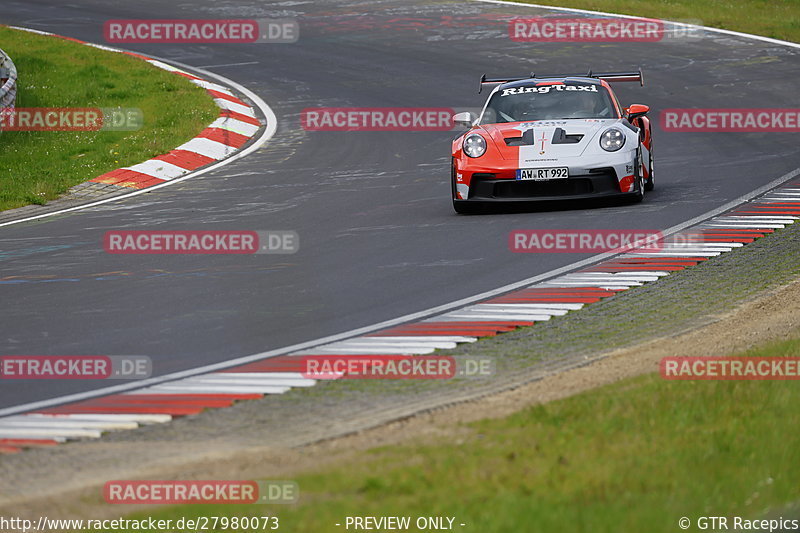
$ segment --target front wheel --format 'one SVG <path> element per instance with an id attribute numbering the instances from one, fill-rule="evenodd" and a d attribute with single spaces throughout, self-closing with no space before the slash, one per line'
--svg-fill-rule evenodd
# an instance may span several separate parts
<path id="1" fill-rule="evenodd" d="M 653 148 L 653 143 L 651 138 L 649 153 L 648 172 L 648 179 L 645 181 L 644 188 L 646 191 L 650 191 L 654 190 L 655 183 L 654 182 L 654 176 L 653 171 L 654 167 Z"/>
<path id="2" fill-rule="evenodd" d="M 476 214 L 479 210 L 478 206 L 468 201 L 462 200 L 457 200 L 453 199 L 453 207 L 457 214 Z"/>
<path id="3" fill-rule="evenodd" d="M 646 183 L 643 176 L 643 166 L 641 146 L 640 147 L 637 154 L 637 159 L 634 171 L 635 180 L 634 189 L 634 201 L 638 203 L 644 200 L 644 194 L 647 189 Z"/>
<path id="4" fill-rule="evenodd" d="M 453 208 L 457 214 L 473 214 L 479 212 L 479 207 L 476 203 L 465 200 L 457 199 L 456 171 L 455 162 L 451 163 L 451 192 Z"/>

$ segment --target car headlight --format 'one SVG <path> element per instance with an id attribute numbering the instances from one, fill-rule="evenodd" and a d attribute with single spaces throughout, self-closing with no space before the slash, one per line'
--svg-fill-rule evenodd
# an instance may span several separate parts
<path id="1" fill-rule="evenodd" d="M 609 128 L 600 136 L 600 146 L 605 150 L 611 152 L 617 151 L 625 145 L 625 136 L 623 132 L 615 128 Z"/>
<path id="2" fill-rule="evenodd" d="M 485 139 L 479 134 L 474 133 L 466 136 L 463 142 L 463 150 L 467 156 L 474 158 L 480 157 L 485 153 L 487 145 Z"/>

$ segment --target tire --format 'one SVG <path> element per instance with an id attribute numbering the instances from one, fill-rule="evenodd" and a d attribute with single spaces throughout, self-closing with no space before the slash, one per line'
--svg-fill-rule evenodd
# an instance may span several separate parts
<path id="1" fill-rule="evenodd" d="M 456 213 L 464 215 L 470 214 L 474 214 L 478 212 L 479 208 L 478 206 L 473 204 L 468 201 L 462 200 L 453 200 L 453 207 Z"/>
<path id="2" fill-rule="evenodd" d="M 634 171 L 635 180 L 634 201 L 636 203 L 643 202 L 645 191 L 647 190 L 647 186 L 643 177 L 642 160 L 642 153 L 640 148 L 637 153 L 637 160 Z"/>
<path id="3" fill-rule="evenodd" d="M 451 192 L 453 208 L 456 213 L 465 215 L 470 214 L 476 214 L 479 210 L 479 206 L 474 203 L 467 200 L 461 200 L 457 199 L 456 190 L 456 172 L 455 165 L 454 162 L 451 166 Z"/>
<path id="4" fill-rule="evenodd" d="M 651 138 L 651 144 L 649 154 L 648 172 L 649 178 L 645 181 L 644 188 L 645 191 L 650 191 L 654 190 L 655 185 L 654 180 L 653 167 L 654 169 L 653 147 L 652 136 Z"/>

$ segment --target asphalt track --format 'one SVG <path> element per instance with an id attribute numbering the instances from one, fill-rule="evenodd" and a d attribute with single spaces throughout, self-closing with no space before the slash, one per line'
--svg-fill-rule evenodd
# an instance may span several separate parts
<path id="1" fill-rule="evenodd" d="M 647 85 L 620 84 L 617 91 L 623 103 L 647 103 L 654 109 L 696 107 L 796 107 L 800 51 L 738 37 L 709 34 L 702 40 L 653 43 L 585 44 L 568 43 L 524 44 L 508 39 L 507 17 L 543 14 L 532 8 L 471 2 L 377 1 L 275 2 L 202 0 L 176 5 L 156 1 L 123 2 L 30 0 L 4 3 L 0 22 L 43 30 L 102 44 L 102 23 L 108 19 L 298 18 L 302 34 L 297 44 L 201 45 L 193 44 L 117 45 L 217 72 L 246 86 L 268 103 L 279 119 L 277 135 L 263 149 L 221 169 L 153 193 L 62 216 L 0 228 L 0 354 L 53 355 L 150 355 L 156 376 L 312 340 L 443 304 L 557 268 L 586 257 L 578 254 L 512 254 L 506 244 L 513 229 L 578 228 L 664 229 L 708 211 L 799 167 L 800 150 L 792 133 L 666 133 L 655 129 L 658 188 L 639 205 L 598 206 L 471 217 L 455 216 L 449 202 L 449 146 L 456 132 L 303 132 L 298 119 L 303 108 L 326 106 L 477 108 L 484 100 L 476 92 L 479 75 L 643 68 Z M 290 256 L 184 256 L 108 255 L 102 249 L 102 235 L 109 229 L 214 230 L 295 230 L 300 236 L 301 252 Z M 69 381 L 1 383 L 0 408 L 106 386 L 108 382 Z"/>

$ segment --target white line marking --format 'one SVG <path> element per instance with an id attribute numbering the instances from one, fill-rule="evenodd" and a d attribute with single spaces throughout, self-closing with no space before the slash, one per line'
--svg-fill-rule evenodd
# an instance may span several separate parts
<path id="1" fill-rule="evenodd" d="M 206 384 L 216 386 L 258 386 L 281 387 L 302 387 L 313 386 L 316 380 L 299 378 L 294 379 L 282 378 L 275 378 L 271 379 L 255 377 L 245 378 L 226 378 L 218 379 L 214 376 L 225 374 L 213 374 L 209 375 L 187 378 L 176 383 L 185 385 L 202 385 Z"/>
<path id="2" fill-rule="evenodd" d="M 686 259 L 697 257 L 715 257 L 721 255 L 722 252 L 714 251 L 716 252 L 691 252 L 677 251 L 673 252 L 668 251 L 664 252 L 640 252 L 625 254 L 619 257 L 624 258 L 646 258 L 667 257 L 688 258 Z"/>
<path id="3" fill-rule="evenodd" d="M 530 310 L 539 310 L 548 313 L 552 311 L 558 312 L 561 311 L 578 310 L 582 308 L 584 304 L 562 303 L 555 302 L 553 303 L 513 303 L 493 304 L 489 303 L 485 304 L 476 304 L 468 308 L 485 307 L 502 307 L 511 309 Z"/>
<path id="4" fill-rule="evenodd" d="M 682 252 L 725 252 L 730 251 L 736 247 L 730 246 L 701 246 L 697 245 L 695 246 L 685 246 L 665 247 L 656 251 L 663 252 L 668 252 L 678 254 Z M 644 253 L 650 252 L 648 250 L 640 250 Z M 637 250 L 632 250 L 632 252 L 637 252 Z"/>
<path id="5" fill-rule="evenodd" d="M 500 314 L 535 314 L 555 316 L 562 316 L 568 313 L 570 310 L 561 309 L 526 308 L 523 303 L 519 305 L 511 304 L 476 304 L 455 312 L 457 313 Z"/>
<path id="6" fill-rule="evenodd" d="M 168 180 L 176 178 L 189 172 L 188 170 L 182 168 L 167 162 L 160 160 L 153 159 L 128 167 L 122 168 L 142 173 L 161 179 Z"/>
<path id="7" fill-rule="evenodd" d="M 709 249 L 724 248 L 731 249 L 729 248 L 743 247 L 744 243 L 723 241 L 716 242 L 712 240 L 698 240 L 698 242 L 690 242 L 685 244 L 681 243 L 667 243 L 661 247 L 661 251 L 666 250 L 676 250 L 696 248 Z"/>
<path id="8" fill-rule="evenodd" d="M 214 102 L 221 108 L 255 118 L 255 114 L 249 106 L 239 104 L 226 99 L 218 98 L 214 98 Z"/>
<path id="9" fill-rule="evenodd" d="M 713 220 L 716 222 L 728 221 L 737 222 L 747 221 L 748 222 L 782 222 L 788 224 L 795 223 L 793 222 L 799 218 L 797 217 L 778 215 L 771 216 L 755 215 L 751 215 L 747 216 L 735 216 L 717 217 Z"/>
<path id="10" fill-rule="evenodd" d="M 12 417 L 0 420 L 0 431 L 7 428 L 24 428 L 29 427 L 33 428 L 54 429 L 86 429 L 115 430 L 134 429 L 140 426 L 134 422 L 123 422 L 74 420 L 64 419 L 60 420 L 56 419 L 50 420 L 39 419 L 17 418 Z"/>
<path id="11" fill-rule="evenodd" d="M 421 343 L 417 344 L 411 343 L 400 343 L 370 344 L 341 342 L 323 346 L 316 349 L 323 353 L 373 353 L 377 354 L 384 353 L 425 353 L 437 349 L 451 349 L 455 347 L 457 343 Z M 291 355 L 297 355 L 295 352 Z"/>
<path id="12" fill-rule="evenodd" d="M 185 384 L 179 382 L 174 384 L 160 385 L 148 389 L 148 393 L 159 394 L 186 394 L 191 392 L 199 394 L 219 393 L 220 394 L 245 394 L 249 393 L 268 394 L 281 394 L 291 389 L 287 386 L 258 385 L 260 386 L 249 385 L 247 386 L 225 385 L 195 384 Z"/>
<path id="13" fill-rule="evenodd" d="M 231 63 L 213 65 L 209 65 L 197 67 L 198 68 L 207 69 L 212 68 L 232 66 L 238 66 L 255 64 L 259 64 L 261 62 L 257 61 L 253 61 L 249 62 Z"/>
<path id="14" fill-rule="evenodd" d="M 240 373 L 224 372 L 220 372 L 187 378 L 183 381 L 196 380 L 203 380 L 209 382 L 224 382 L 240 380 L 267 380 L 274 382 L 288 383 L 294 381 L 309 381 L 300 373 L 287 373 L 283 374 L 264 372 L 244 372 Z"/>
<path id="15" fill-rule="evenodd" d="M 659 278 L 662 277 L 666 276 L 672 273 L 673 272 L 661 271 L 648 271 L 646 272 L 651 273 L 658 276 Z M 615 272 L 603 272 L 601 273 L 608 274 L 613 274 Z"/>
<path id="16" fill-rule="evenodd" d="M 584 280 L 564 280 L 559 278 L 559 279 L 554 280 L 541 283 L 539 286 L 544 287 L 596 287 L 601 285 L 606 286 L 616 286 L 624 289 L 633 286 L 639 286 L 643 284 L 641 282 L 629 281 L 604 280 L 596 281 L 588 279 Z"/>
<path id="17" fill-rule="evenodd" d="M 120 53 L 122 52 L 118 49 L 116 49 L 108 46 L 92 43 L 88 43 L 88 42 L 84 45 L 111 52 Z"/>
<path id="18" fill-rule="evenodd" d="M 753 201 L 752 203 L 756 205 L 767 205 L 777 207 L 775 204 L 781 204 L 778 210 L 782 209 L 789 210 L 797 209 L 798 206 L 800 206 L 800 201 L 793 201 L 792 202 L 793 198 L 778 198 L 770 196 L 765 196 Z M 784 204 L 791 204 L 789 205 L 782 205 Z"/>
<path id="19" fill-rule="evenodd" d="M 300 378 L 305 379 L 302 373 L 298 372 L 271 372 L 257 371 L 253 372 L 241 371 L 239 372 L 221 372 L 210 374 L 208 375 L 219 376 L 248 377 L 249 376 L 261 376 L 279 379 L 296 379 Z"/>
<path id="20" fill-rule="evenodd" d="M 449 345 L 455 343 L 444 341 L 439 342 L 432 340 L 420 340 L 398 341 L 386 340 L 381 336 L 375 337 L 361 336 L 349 340 L 341 341 L 320 346 L 320 348 L 344 348 L 352 346 L 355 347 L 402 347 L 406 346 L 417 347 L 442 346 Z"/>
<path id="21" fill-rule="evenodd" d="M 761 223 L 757 224 L 745 223 L 735 223 L 729 222 L 727 223 L 705 223 L 701 226 L 704 228 L 717 228 L 740 229 L 780 229 L 785 227 L 783 224 L 775 224 Z"/>
<path id="22" fill-rule="evenodd" d="M 25 439 L 54 441 L 58 443 L 63 443 L 67 441 L 67 439 L 63 437 L 50 437 L 32 436 L 28 437 L 22 436 L 16 436 L 12 437 L 0 437 L 1 438 Z M 4 445 L 27 447 L 32 446 L 36 446 L 36 444 L 31 445 L 21 444 L 17 445 L 13 444 L 6 444 Z"/>
<path id="23" fill-rule="evenodd" d="M 373 355 L 377 356 L 384 355 L 426 355 L 434 352 L 436 348 L 431 347 L 419 348 L 384 347 L 379 349 L 363 347 L 341 348 L 317 348 L 312 351 L 293 352 L 291 355 L 296 356 L 319 355 Z"/>
<path id="24" fill-rule="evenodd" d="M 184 150 L 193 152 L 217 160 L 219 160 L 236 152 L 237 148 L 206 138 L 200 137 L 191 140 L 175 148 L 175 150 Z"/>
<path id="25" fill-rule="evenodd" d="M 623 272 L 624 276 L 619 276 L 614 273 L 592 272 L 594 273 L 587 273 L 584 275 L 578 275 L 561 278 L 565 281 L 581 281 L 585 280 L 599 282 L 621 283 L 647 281 L 655 281 L 660 277 L 653 275 L 644 275 L 630 276 L 627 272 Z"/>
<path id="26" fill-rule="evenodd" d="M 223 129 L 249 137 L 253 136 L 258 131 L 259 127 L 236 119 L 225 117 L 220 117 L 213 122 L 207 127 L 212 128 L 216 128 Z"/>
<path id="27" fill-rule="evenodd" d="M 457 342 L 441 341 L 408 340 L 398 341 L 385 340 L 387 337 L 360 337 L 356 339 L 334 343 L 320 347 L 326 349 L 349 349 L 350 347 L 380 349 L 385 347 L 410 348 L 426 348 L 430 347 L 437 348 L 454 348 Z"/>
<path id="28" fill-rule="evenodd" d="M 19 30 L 24 31 L 26 31 L 43 35 L 56 35 L 54 34 L 46 31 L 27 28 L 15 26 L 10 26 L 10 28 Z M 118 51 L 120 50 L 115 50 Z"/>
<path id="29" fill-rule="evenodd" d="M 207 90 L 211 90 L 225 94 L 231 96 L 235 96 L 229 89 L 221 85 L 215 83 L 200 79 L 191 79 L 190 82 L 202 88 Z"/>
<path id="30" fill-rule="evenodd" d="M 536 321 L 543 320 L 549 320 L 556 316 L 563 316 L 570 312 L 565 310 L 559 311 L 550 311 L 544 312 L 541 310 L 527 310 L 521 309 L 516 311 L 510 310 L 503 311 L 488 309 L 465 309 L 467 310 L 454 312 L 445 315 L 449 317 L 459 317 L 472 320 L 484 320 L 488 317 L 498 320 L 515 320 L 510 317 L 526 317 L 522 320 L 532 320 Z"/>
<path id="31" fill-rule="evenodd" d="M 452 319 L 456 318 L 464 320 L 469 320 L 478 321 L 487 320 L 512 321 L 516 320 L 533 321 L 548 321 L 554 315 L 520 311 L 516 313 L 502 313 L 485 311 L 471 312 L 465 312 L 457 311 L 443 315 L 442 318 Z"/>
<path id="32" fill-rule="evenodd" d="M 88 413 L 66 414 L 56 414 L 32 413 L 24 416 L 39 418 L 47 420 L 54 419 L 65 419 L 91 421 L 128 421 L 143 424 L 165 423 L 172 420 L 172 416 L 167 414 L 96 414 Z"/>
<path id="33" fill-rule="evenodd" d="M 626 285 L 638 283 L 638 280 L 621 278 L 614 278 L 604 279 L 600 278 L 560 277 L 549 281 L 537 286 L 556 286 L 559 284 L 563 283 L 565 288 L 568 287 L 580 286 L 585 283 L 587 287 L 594 283 L 606 283 L 622 285 Z"/>
<path id="34" fill-rule="evenodd" d="M 191 73 L 175 67 L 164 62 L 156 59 L 146 59 L 145 61 L 158 68 L 171 72 L 176 73 L 187 74 L 191 75 Z M 141 54 L 148 57 L 153 57 L 146 54 Z"/>
<path id="35" fill-rule="evenodd" d="M 384 336 L 366 337 L 370 339 L 377 339 L 388 340 L 392 342 L 403 343 L 409 343 L 413 344 L 418 340 L 422 342 L 444 342 L 467 343 L 472 343 L 477 341 L 477 337 L 467 336 L 449 335 L 445 333 L 441 335 L 428 334 L 424 335 L 402 336 Z"/>
<path id="36" fill-rule="evenodd" d="M 102 432 L 98 430 L 78 429 L 70 429 L 66 428 L 62 429 L 26 428 L 0 428 L 0 439 L 5 438 L 50 438 L 54 437 L 71 438 L 79 438 L 83 437 L 94 438 L 99 438 Z"/>

